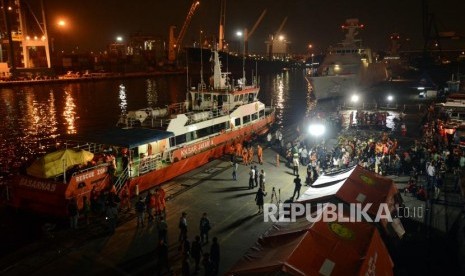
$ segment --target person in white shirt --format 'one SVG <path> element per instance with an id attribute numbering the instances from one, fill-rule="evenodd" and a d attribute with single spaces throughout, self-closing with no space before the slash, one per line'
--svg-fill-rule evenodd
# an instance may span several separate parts
<path id="1" fill-rule="evenodd" d="M 255 173 L 256 173 L 253 166 L 251 166 L 251 168 L 249 172 L 249 189 L 253 189 L 255 180 Z"/>

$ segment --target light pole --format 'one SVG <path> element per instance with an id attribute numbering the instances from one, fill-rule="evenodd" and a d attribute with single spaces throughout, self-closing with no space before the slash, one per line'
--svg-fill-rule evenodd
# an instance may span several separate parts
<path id="1" fill-rule="evenodd" d="M 236 34 L 238 37 L 242 37 L 243 40 L 241 44 L 243 44 L 242 47 L 242 82 L 243 86 L 245 86 L 245 34 L 241 31 L 237 31 Z"/>
<path id="2" fill-rule="evenodd" d="M 387 105 L 389 106 L 387 106 L 389 109 L 391 102 L 393 102 L 394 98 L 392 95 L 388 95 L 387 98 Z"/>
<path id="3" fill-rule="evenodd" d="M 64 53 L 64 41 L 63 37 L 66 29 L 68 28 L 68 24 L 66 20 L 62 19 L 58 19 L 56 23 L 57 29 L 60 37 L 59 41 L 60 40 L 58 44 L 59 44 L 61 48 L 61 52 Z M 55 43 L 52 43 L 52 52 L 55 52 L 55 47 L 59 48 L 55 45 L 54 45 Z"/>

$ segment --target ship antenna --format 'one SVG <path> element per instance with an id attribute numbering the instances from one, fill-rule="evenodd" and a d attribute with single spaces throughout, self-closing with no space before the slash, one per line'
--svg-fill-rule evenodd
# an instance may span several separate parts
<path id="1" fill-rule="evenodd" d="M 203 31 L 201 29 L 200 34 L 200 39 L 199 43 L 200 51 L 200 74 L 201 82 L 201 86 L 202 88 L 204 84 L 203 73 L 203 58 L 202 47 L 203 49 L 202 44 L 202 35 Z"/>
<path id="2" fill-rule="evenodd" d="M 189 84 L 189 66 L 188 51 L 186 51 L 186 102 L 188 98 Z"/>

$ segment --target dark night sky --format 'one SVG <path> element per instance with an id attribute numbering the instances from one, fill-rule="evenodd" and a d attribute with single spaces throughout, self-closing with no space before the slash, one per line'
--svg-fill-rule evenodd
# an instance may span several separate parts
<path id="1" fill-rule="evenodd" d="M 389 45 L 388 36 L 395 31 L 411 39 L 410 48 L 422 48 L 421 0 L 298 0 L 227 0 L 226 23 L 225 38 L 229 41 L 236 41 L 235 32 L 246 27 L 250 30 L 263 10 L 267 8 L 267 14 L 249 41 L 250 52 L 265 52 L 265 41 L 269 35 L 276 31 L 284 18 L 288 15 L 288 20 L 282 31 L 291 43 L 292 52 L 304 53 L 308 44 L 312 43 L 317 50 L 323 50 L 329 45 L 340 41 L 344 36 L 339 26 L 348 18 L 358 18 L 367 27 L 359 34 L 365 44 L 376 50 L 386 50 Z M 77 1 L 45 0 L 49 22 L 49 34 L 69 43 L 76 45 L 82 50 L 102 50 L 119 35 L 123 36 L 140 31 L 145 34 L 168 36 L 168 29 L 171 24 L 181 27 L 191 3 L 191 0 L 173 0 L 169 1 L 159 0 L 83 0 Z M 465 35 L 465 26 L 463 18 L 463 3 L 459 0 L 430 1 L 430 12 L 434 12 L 439 30 L 444 31 L 454 30 Z M 219 12 L 219 0 L 202 0 L 185 37 L 185 44 L 198 38 L 200 28 L 207 33 L 215 36 L 218 32 Z M 69 21 L 69 29 L 57 34 L 56 20 L 61 16 Z M 464 49 L 465 40 L 457 44 Z"/>

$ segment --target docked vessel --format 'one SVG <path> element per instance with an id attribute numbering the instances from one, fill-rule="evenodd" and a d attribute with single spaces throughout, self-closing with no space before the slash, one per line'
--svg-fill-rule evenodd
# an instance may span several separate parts
<path id="1" fill-rule="evenodd" d="M 275 119 L 274 110 L 258 100 L 259 86 L 256 78 L 251 85 L 246 85 L 245 79 L 235 81 L 230 79 L 229 73 L 222 72 L 218 52 L 213 51 L 214 71 L 208 86 L 203 81 L 196 87 L 188 88 L 185 102 L 173 104 L 167 107 L 156 109 L 148 108 L 129 112 L 122 115 L 115 128 L 63 137 L 60 151 L 46 155 L 35 162 L 36 169 L 30 167 L 13 181 L 9 189 L 9 203 L 14 207 L 50 215 L 63 216 L 67 214 L 67 204 L 72 199 L 76 199 L 79 207 L 83 205 L 83 196 L 90 198 L 99 191 L 127 192 L 132 195 L 152 188 L 166 181 L 205 164 L 213 159 L 233 151 L 235 144 L 250 140 L 257 136 L 268 132 Z M 71 161 L 68 155 L 84 156 Z"/>
<path id="2" fill-rule="evenodd" d="M 377 82 L 384 81 L 387 77 L 387 71 L 384 63 L 380 62 L 376 62 L 372 54 L 371 49 L 362 47 L 361 40 L 356 38 L 358 34 L 358 30 L 364 27 L 361 23 L 360 25 L 358 19 L 348 19 L 342 27 L 346 32 L 345 39 L 340 43 L 333 47 L 329 48 L 323 61 L 314 75 L 309 75 L 308 78 L 312 86 L 316 99 L 324 99 L 340 97 L 347 94 L 362 90 Z"/>

